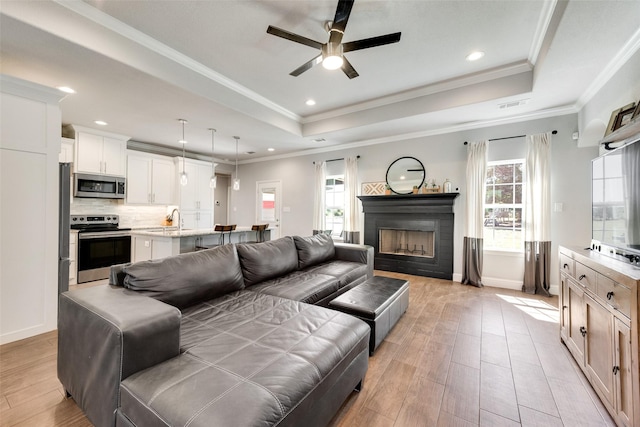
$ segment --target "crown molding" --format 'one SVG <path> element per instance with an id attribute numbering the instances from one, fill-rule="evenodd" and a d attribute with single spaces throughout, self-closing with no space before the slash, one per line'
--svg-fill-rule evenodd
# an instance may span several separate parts
<path id="1" fill-rule="evenodd" d="M 543 2 L 542 10 L 537 23 L 529 53 L 528 59 L 530 63 L 535 65 L 542 47 L 557 4 L 557 0 L 549 0 Z"/>
<path id="2" fill-rule="evenodd" d="M 514 116 L 497 119 L 478 121 L 442 128 L 415 132 L 365 140 L 335 146 L 303 150 L 295 152 L 272 156 L 240 161 L 239 164 L 247 164 L 305 156 L 346 150 L 380 144 L 409 140 L 431 136 L 446 134 L 490 127 L 546 118 L 555 117 L 571 114 L 577 114 L 579 110 L 575 105 L 568 105 Z"/>

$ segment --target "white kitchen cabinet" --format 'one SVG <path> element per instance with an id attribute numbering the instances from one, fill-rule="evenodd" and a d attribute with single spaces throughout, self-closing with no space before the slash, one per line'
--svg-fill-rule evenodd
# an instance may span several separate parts
<path id="1" fill-rule="evenodd" d="M 171 237 L 155 236 L 138 236 L 134 235 L 132 238 L 132 253 L 133 257 L 132 262 L 161 259 L 179 253 L 179 239 L 172 239 Z"/>
<path id="2" fill-rule="evenodd" d="M 121 176 L 125 176 L 126 170 L 126 143 L 129 137 L 80 127 L 73 124 L 73 128 L 76 132 L 74 172 L 89 173 Z"/>
<path id="3" fill-rule="evenodd" d="M 634 426 L 640 416 L 640 373 L 638 365 L 639 354 L 638 293 L 640 282 L 640 273 L 631 265 L 591 251 L 578 249 L 571 250 L 560 246 L 560 277 L 561 289 L 559 301 L 561 313 L 560 336 L 618 426 Z"/>
<path id="4" fill-rule="evenodd" d="M 138 153 L 132 154 L 130 151 L 127 157 L 127 203 L 134 204 L 169 205 L 173 203 L 174 167 L 172 160 L 159 156 L 147 155 L 143 153 Z"/>
<path id="5" fill-rule="evenodd" d="M 46 87 L 10 76 L 0 74 L 0 192 L 2 200 L 0 207 L 0 331 L 0 345 L 55 330 L 57 326 L 58 291 L 58 208 L 60 135 L 62 122 L 59 102 L 63 95 L 56 89 Z"/>
<path id="6" fill-rule="evenodd" d="M 213 189 L 209 187 L 210 178 L 213 172 L 211 163 L 209 162 L 187 159 L 184 160 L 180 157 L 175 159 L 176 171 L 176 190 L 177 198 L 176 202 L 180 207 L 181 216 L 184 218 L 184 228 L 213 228 L 213 202 L 214 194 Z M 184 169 L 187 173 L 188 183 L 184 186 L 180 184 L 180 175 Z"/>

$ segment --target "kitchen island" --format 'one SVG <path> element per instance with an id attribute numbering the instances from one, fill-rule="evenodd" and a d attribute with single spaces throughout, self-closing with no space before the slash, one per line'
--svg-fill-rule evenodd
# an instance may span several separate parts
<path id="1" fill-rule="evenodd" d="M 235 230 L 222 232 L 213 228 L 205 229 L 184 229 L 180 230 L 176 227 L 160 227 L 153 229 L 131 230 L 131 263 L 145 260 L 160 259 L 168 256 L 195 251 L 201 249 L 223 244 L 256 241 L 258 237 L 257 232 L 251 229 L 251 226 L 238 226 Z M 263 231 L 263 240 L 270 240 L 270 229 Z"/>

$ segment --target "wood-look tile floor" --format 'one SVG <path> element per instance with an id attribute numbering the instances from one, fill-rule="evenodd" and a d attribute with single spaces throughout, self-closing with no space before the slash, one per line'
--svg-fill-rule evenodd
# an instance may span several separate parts
<path id="1" fill-rule="evenodd" d="M 362 391 L 351 395 L 331 423 L 330 427 L 357 426 L 368 427 L 435 426 L 615 426 L 613 422 L 567 350 L 559 341 L 557 298 L 531 296 L 515 291 L 487 287 L 479 289 L 454 282 L 378 271 L 376 274 L 408 279 L 410 283 L 410 307 L 372 357 Z M 53 332 L 0 346 L 0 426 L 92 426 L 73 400 L 64 398 L 64 391 L 56 376 L 57 334 Z"/>

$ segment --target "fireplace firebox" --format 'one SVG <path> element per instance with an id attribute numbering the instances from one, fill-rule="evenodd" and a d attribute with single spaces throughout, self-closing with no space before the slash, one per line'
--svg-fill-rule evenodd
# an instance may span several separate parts
<path id="1" fill-rule="evenodd" d="M 438 193 L 434 194 L 371 196 L 358 196 L 362 203 L 365 216 L 364 233 L 364 243 L 373 246 L 375 251 L 374 268 L 381 270 L 447 279 L 452 279 L 453 271 L 453 242 L 454 220 L 453 205 L 458 193 Z"/>

